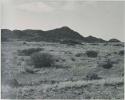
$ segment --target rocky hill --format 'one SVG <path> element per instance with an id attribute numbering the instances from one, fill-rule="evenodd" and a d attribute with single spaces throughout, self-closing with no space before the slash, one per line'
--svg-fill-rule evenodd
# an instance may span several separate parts
<path id="1" fill-rule="evenodd" d="M 12 41 L 16 40 L 25 41 L 41 41 L 54 42 L 58 42 L 68 40 L 70 40 L 82 42 L 87 42 L 92 43 L 97 42 L 101 43 L 99 42 L 106 42 L 106 41 L 100 38 L 97 38 L 92 36 L 84 37 L 77 32 L 73 30 L 66 26 L 63 27 L 51 30 L 46 31 L 38 30 L 33 30 L 29 29 L 25 30 L 14 30 L 12 31 L 8 29 L 1 29 L 1 40 L 4 41 Z"/>
<path id="2" fill-rule="evenodd" d="M 116 39 L 111 39 L 107 42 L 122 42 L 120 40 Z"/>

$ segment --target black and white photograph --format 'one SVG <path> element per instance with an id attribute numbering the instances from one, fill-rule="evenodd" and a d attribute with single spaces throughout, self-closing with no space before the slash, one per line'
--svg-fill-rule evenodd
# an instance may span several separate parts
<path id="1" fill-rule="evenodd" d="M 1 99 L 41 99 L 75 99 L 90 100 L 95 99 L 102 100 L 117 100 L 115 99 L 124 100 L 124 48 L 125 36 L 124 38 L 125 30 L 125 1 L 91 0 L 1 0 L 1 11 L 0 15 L 1 29 Z"/>

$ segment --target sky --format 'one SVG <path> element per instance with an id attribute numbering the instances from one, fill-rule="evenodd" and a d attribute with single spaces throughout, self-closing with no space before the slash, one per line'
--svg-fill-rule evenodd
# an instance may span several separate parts
<path id="1" fill-rule="evenodd" d="M 125 2 L 123 1 L 103 1 L 85 0 L 87 1 L 79 0 L 2 0 L 1 3 L 1 14 L 0 12 L 1 20 L 1 28 L 7 28 L 12 30 L 17 29 L 23 30 L 26 29 L 34 29 L 49 30 L 62 27 L 63 26 L 67 26 L 74 30 L 78 32 L 85 37 L 90 35 L 108 40 L 112 38 L 115 38 L 124 41 L 125 25 Z"/>

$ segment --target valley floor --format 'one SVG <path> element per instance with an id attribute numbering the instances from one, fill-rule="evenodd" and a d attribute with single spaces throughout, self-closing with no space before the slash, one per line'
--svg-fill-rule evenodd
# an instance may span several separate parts
<path id="1" fill-rule="evenodd" d="M 124 97 L 124 54 L 121 53 L 121 51 L 124 51 L 124 44 L 122 43 L 85 43 L 78 45 L 69 45 L 56 43 L 38 42 L 28 42 L 19 41 L 15 42 L 3 42 L 1 47 L 2 47 L 1 69 L 2 81 L 2 98 L 5 99 L 123 99 Z M 56 60 L 56 65 L 51 67 L 33 68 L 33 66 L 32 65 L 28 65 L 28 62 L 30 58 L 30 56 L 26 55 L 20 55 L 19 52 L 21 50 L 25 50 L 30 48 L 41 48 L 41 53 L 48 53 L 53 55 L 55 60 Z M 85 53 L 88 51 L 96 51 L 98 55 L 96 56 L 98 57 L 90 57 Z M 110 60 L 111 68 L 106 68 L 102 66 L 103 64 L 108 63 L 106 62 Z M 31 73 L 27 71 L 26 71 L 26 68 L 30 68 L 35 72 Z"/>

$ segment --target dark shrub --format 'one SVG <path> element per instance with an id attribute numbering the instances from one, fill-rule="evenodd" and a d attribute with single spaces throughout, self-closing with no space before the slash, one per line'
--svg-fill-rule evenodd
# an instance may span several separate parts
<path id="1" fill-rule="evenodd" d="M 23 45 L 26 45 L 27 43 L 28 42 L 23 42 Z"/>
<path id="2" fill-rule="evenodd" d="M 71 58 L 72 61 L 75 61 L 75 58 Z"/>
<path id="3" fill-rule="evenodd" d="M 79 57 L 84 56 L 84 53 L 78 53 L 74 56 Z"/>
<path id="4" fill-rule="evenodd" d="M 98 53 L 95 51 L 89 50 L 91 51 L 86 51 L 87 56 L 90 57 L 97 57 Z"/>
<path id="5" fill-rule="evenodd" d="M 86 77 L 87 80 L 94 80 L 101 79 L 101 77 L 100 77 L 95 73 L 89 73 Z"/>
<path id="6" fill-rule="evenodd" d="M 102 65 L 103 68 L 108 69 L 112 68 L 113 66 L 113 65 L 109 59 L 107 62 Z"/>
<path id="7" fill-rule="evenodd" d="M 54 65 L 55 60 L 54 59 L 52 55 L 48 53 L 35 53 L 31 55 L 31 61 L 34 66 L 34 67 L 38 68 L 45 67 L 52 67 L 50 66 Z"/>
<path id="8" fill-rule="evenodd" d="M 28 48 L 30 49 L 19 50 L 18 53 L 19 55 L 24 56 L 29 56 L 34 53 L 37 52 L 38 52 L 44 49 L 42 48 Z"/>
<path id="9" fill-rule="evenodd" d="M 114 52 L 114 54 L 117 54 L 117 52 Z"/>
<path id="10" fill-rule="evenodd" d="M 119 53 L 119 55 L 124 55 L 124 50 L 120 50 Z"/>
<path id="11" fill-rule="evenodd" d="M 57 59 L 54 61 L 59 62 L 60 62 L 60 59 Z"/>

